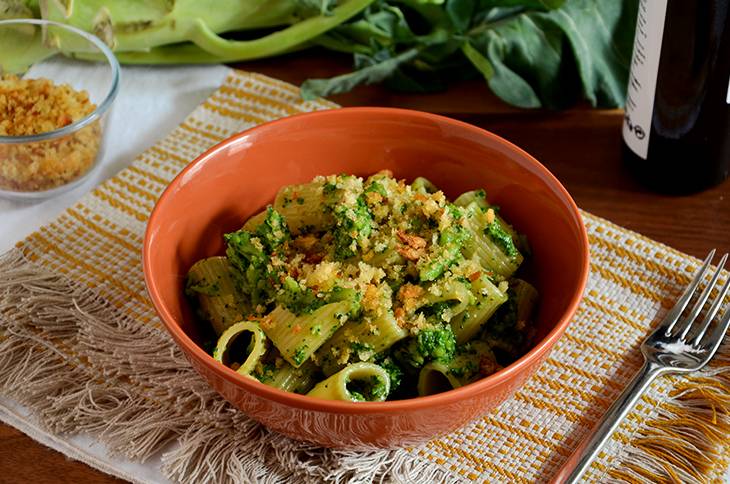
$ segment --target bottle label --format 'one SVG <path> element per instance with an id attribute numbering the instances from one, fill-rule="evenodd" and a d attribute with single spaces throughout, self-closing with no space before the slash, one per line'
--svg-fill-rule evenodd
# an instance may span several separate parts
<path id="1" fill-rule="evenodd" d="M 643 159 L 647 158 L 651 128 L 651 124 L 664 26 L 668 0 L 640 0 L 625 107 L 625 116 L 623 126 L 623 138 L 628 147 L 635 153 Z M 730 92 L 728 98 L 730 103 Z"/>

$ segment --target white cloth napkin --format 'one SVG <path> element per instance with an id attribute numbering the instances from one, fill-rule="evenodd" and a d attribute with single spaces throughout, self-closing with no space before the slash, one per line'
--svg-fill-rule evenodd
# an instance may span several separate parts
<path id="1" fill-rule="evenodd" d="M 55 218 L 87 192 L 128 165 L 137 154 L 141 153 L 181 123 L 186 116 L 220 86 L 230 68 L 223 66 L 210 66 L 150 67 L 123 67 L 120 91 L 109 115 L 105 138 L 105 150 L 99 166 L 86 182 L 67 193 L 41 202 L 31 203 L 18 202 L 0 199 L 0 253 L 7 251 L 17 242 L 41 226 Z M 101 68 L 91 67 L 84 74 L 83 82 L 87 85 L 101 80 Z M 62 63 L 53 63 L 40 66 L 31 72 L 34 76 L 40 76 L 55 69 L 63 68 Z"/>
<path id="2" fill-rule="evenodd" d="M 97 170 L 84 184 L 65 194 L 45 201 L 34 203 L 15 202 L 0 199 L 0 253 L 7 251 L 17 242 L 42 225 L 52 220 L 87 192 L 128 165 L 137 154 L 141 153 L 181 123 L 186 116 L 220 86 L 230 69 L 224 66 L 179 66 L 173 67 L 123 67 L 120 91 L 108 119 L 104 153 Z M 16 402 L 0 397 L 0 421 L 12 426 L 47 446 L 109 474 L 134 482 L 149 483 L 164 483 L 169 482 L 160 472 L 160 457 L 152 458 L 142 465 L 122 458 L 109 456 L 106 448 L 86 435 L 71 436 L 62 439 L 45 431 L 27 410 Z M 101 79 L 92 69 L 84 81 L 87 85 Z M 58 65 L 44 67 L 44 69 L 57 69 Z M 43 71 L 35 70 L 33 75 L 42 75 Z"/>

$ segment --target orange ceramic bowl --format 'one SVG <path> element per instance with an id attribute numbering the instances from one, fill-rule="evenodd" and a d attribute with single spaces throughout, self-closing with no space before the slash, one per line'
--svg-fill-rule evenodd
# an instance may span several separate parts
<path id="1" fill-rule="evenodd" d="M 193 161 L 172 182 L 160 198 L 150 218 L 144 243 L 143 265 L 148 292 L 163 323 L 196 370 L 219 393 L 246 414 L 275 431 L 296 439 L 336 448 L 391 447 L 421 443 L 436 436 L 453 431 L 496 407 L 519 387 L 538 368 L 567 327 L 582 296 L 588 273 L 589 249 L 585 230 L 574 201 L 555 177 L 529 154 L 494 134 L 465 123 L 427 113 L 385 108 L 349 108 L 298 115 L 264 124 L 227 139 Z M 519 360 L 495 374 L 464 387 L 436 395 L 392 402 L 358 403 L 322 400 L 281 391 L 240 375 L 217 362 L 199 346 L 199 326 L 183 293 L 185 274 L 196 260 L 224 252 L 223 234 L 238 229 L 246 219 L 270 203 L 281 186 L 310 181 L 314 176 L 344 173 L 364 176 L 386 168 L 407 181 L 423 175 L 440 187 L 451 199 L 466 190 L 486 188 L 490 201 L 499 205 L 506 218 L 521 232 L 527 235 L 533 251 L 529 277 L 542 295 L 536 320 L 537 332 L 534 347 Z"/>

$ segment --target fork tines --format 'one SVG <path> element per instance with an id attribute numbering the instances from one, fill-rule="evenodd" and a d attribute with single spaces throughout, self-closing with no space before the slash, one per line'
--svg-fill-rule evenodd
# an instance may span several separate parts
<path id="1" fill-rule="evenodd" d="M 715 271 L 701 293 L 697 298 L 693 307 L 685 317 L 681 317 L 688 304 L 709 271 L 711 262 L 717 250 L 713 249 L 708 255 L 693 279 L 673 308 L 667 313 L 660 328 L 668 338 L 675 338 L 684 343 L 713 352 L 719 346 L 730 323 L 730 306 L 725 312 L 718 322 L 713 332 L 706 336 L 707 331 L 721 307 L 730 287 L 730 277 L 727 277 L 725 282 L 719 290 L 712 304 L 705 314 L 704 318 L 698 326 L 695 321 L 701 313 L 717 283 L 728 257 L 727 253 L 722 256 Z M 694 336 L 689 342 L 686 338 L 692 330 Z"/>

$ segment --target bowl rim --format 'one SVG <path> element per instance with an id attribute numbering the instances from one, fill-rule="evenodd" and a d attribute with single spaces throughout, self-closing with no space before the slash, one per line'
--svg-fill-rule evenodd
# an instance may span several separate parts
<path id="1" fill-rule="evenodd" d="M 439 115 L 407 109 L 383 107 L 342 107 L 298 114 L 270 121 L 245 130 L 220 142 L 197 157 L 178 173 L 160 196 L 149 218 L 144 238 L 142 260 L 146 288 L 157 313 L 170 334 L 187 355 L 191 354 L 225 380 L 255 395 L 293 407 L 305 410 L 344 414 L 387 414 L 451 404 L 483 392 L 508 380 L 547 356 L 572 319 L 583 296 L 589 273 L 589 246 L 587 232 L 578 208 L 569 193 L 548 169 L 528 153 L 500 136 L 468 123 Z M 581 259 L 578 286 L 561 318 L 544 338 L 518 359 L 500 371 L 462 387 L 433 395 L 416 397 L 408 399 L 379 402 L 352 402 L 321 399 L 288 392 L 272 387 L 240 374 L 214 360 L 185 333 L 162 303 L 158 287 L 150 272 L 151 260 L 150 246 L 154 237 L 155 222 L 166 199 L 172 196 L 180 182 L 201 163 L 244 138 L 289 123 L 293 119 L 352 115 L 375 115 L 379 117 L 400 117 L 425 119 L 490 138 L 529 161 L 543 176 L 552 191 L 562 196 L 578 226 L 581 242 Z"/>
<path id="2" fill-rule="evenodd" d="M 109 47 L 100 39 L 94 35 L 69 25 L 53 21 L 41 19 L 9 19 L 0 21 L 0 28 L 7 25 L 17 24 L 22 25 L 38 25 L 45 29 L 48 25 L 64 29 L 82 37 L 96 46 L 105 57 L 111 69 L 111 84 L 108 91 L 103 100 L 90 114 L 66 126 L 54 130 L 32 135 L 12 136 L 6 136 L 0 135 L 0 144 L 16 144 L 48 141 L 71 134 L 101 118 L 110 107 L 117 95 L 120 87 L 121 70 L 117 59 Z"/>

